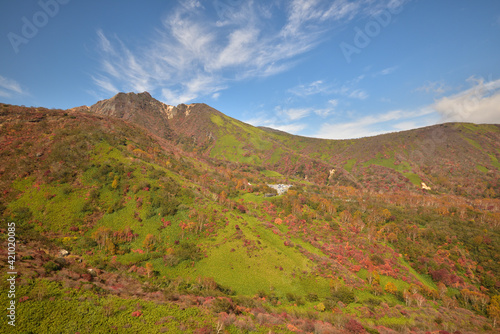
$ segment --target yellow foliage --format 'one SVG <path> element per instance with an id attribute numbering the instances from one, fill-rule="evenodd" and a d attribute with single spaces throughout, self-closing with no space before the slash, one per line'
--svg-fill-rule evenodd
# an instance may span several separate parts
<path id="1" fill-rule="evenodd" d="M 390 282 L 388 282 L 385 286 L 385 291 L 389 293 L 394 294 L 397 292 L 397 288 L 394 283 Z"/>
<path id="2" fill-rule="evenodd" d="M 118 185 L 118 178 L 119 177 L 115 176 L 114 181 L 112 183 L 112 185 L 111 185 L 113 189 L 116 189 Z"/>

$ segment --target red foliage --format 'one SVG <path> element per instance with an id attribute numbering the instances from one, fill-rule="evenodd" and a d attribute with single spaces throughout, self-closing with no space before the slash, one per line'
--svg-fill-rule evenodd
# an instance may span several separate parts
<path id="1" fill-rule="evenodd" d="M 135 317 L 139 317 L 143 315 L 144 314 L 140 311 L 136 311 L 132 312 L 131 316 Z"/>
<path id="2" fill-rule="evenodd" d="M 366 332 L 363 326 L 357 321 L 353 319 L 351 319 L 346 323 L 345 328 L 345 329 L 351 333 L 361 334 L 362 333 L 366 333 Z"/>
<path id="3" fill-rule="evenodd" d="M 201 328 L 197 329 L 192 333 L 196 334 L 209 334 L 213 333 L 213 331 L 211 327 L 209 326 L 208 326 Z"/>
<path id="4" fill-rule="evenodd" d="M 462 283 L 463 281 L 464 280 L 454 274 L 450 274 L 448 270 L 445 268 L 443 268 L 438 270 L 432 271 L 434 270 L 429 270 L 429 273 L 433 279 L 434 280 L 440 282 L 442 282 L 448 285 L 456 283 Z"/>
<path id="5" fill-rule="evenodd" d="M 242 213 L 246 213 L 247 209 L 244 207 L 246 206 L 244 206 L 240 204 L 241 205 L 238 205 L 237 209 Z"/>

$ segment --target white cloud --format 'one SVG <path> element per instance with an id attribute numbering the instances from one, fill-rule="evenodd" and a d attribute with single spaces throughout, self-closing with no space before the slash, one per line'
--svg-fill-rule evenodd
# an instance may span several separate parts
<path id="1" fill-rule="evenodd" d="M 12 79 L 7 78 L 0 75 L 0 96 L 6 98 L 10 98 L 14 94 L 18 94 L 22 95 L 26 93 L 18 82 Z"/>
<path id="2" fill-rule="evenodd" d="M 305 117 L 309 115 L 312 109 L 308 108 L 299 108 L 283 109 L 277 108 L 277 110 L 278 114 L 286 117 L 287 119 L 292 121 L 300 119 Z"/>
<path id="3" fill-rule="evenodd" d="M 313 109 L 313 112 L 317 115 L 323 118 L 325 118 L 331 115 L 335 112 L 335 108 L 337 107 L 339 102 L 338 101 L 337 99 L 331 99 L 330 101 L 329 99 L 327 106 L 324 108 L 317 109 Z"/>
<path id="4" fill-rule="evenodd" d="M 288 91 L 297 96 L 302 97 L 314 95 L 322 93 L 327 94 L 331 93 L 332 89 L 328 86 L 324 84 L 323 80 L 318 80 L 305 85 L 303 84 L 299 85 L 288 90 Z"/>
<path id="5" fill-rule="evenodd" d="M 500 79 L 484 83 L 484 79 L 478 79 L 471 77 L 468 81 L 474 86 L 455 95 L 442 98 L 436 101 L 432 106 L 441 116 L 443 122 L 462 122 L 485 123 L 500 123 Z"/>
<path id="6" fill-rule="evenodd" d="M 319 80 L 312 82 L 308 84 L 302 84 L 294 87 L 288 90 L 291 93 L 299 97 L 306 97 L 318 94 L 331 95 L 338 95 L 354 99 L 359 99 L 363 100 L 369 97 L 369 95 L 365 90 L 357 88 L 356 87 L 359 82 L 364 79 L 364 75 L 360 76 L 347 82 L 340 87 L 330 84 L 325 83 L 323 80 Z"/>
<path id="7" fill-rule="evenodd" d="M 368 98 L 369 95 L 363 90 L 358 89 L 349 93 L 348 97 L 358 99 L 364 100 L 364 99 Z"/>
<path id="8" fill-rule="evenodd" d="M 269 124 L 267 127 L 286 132 L 292 134 L 297 134 L 301 131 L 305 129 L 308 126 L 304 124 L 287 124 L 281 125 Z"/>
<path id="9" fill-rule="evenodd" d="M 427 107 L 416 111 L 393 110 L 382 114 L 365 116 L 349 122 L 337 123 L 324 123 L 314 137 L 329 139 L 340 139 L 357 138 L 376 135 L 393 131 L 398 131 L 405 130 L 419 126 L 425 126 L 431 124 L 432 120 L 427 117 L 435 111 Z"/>
<path id="10" fill-rule="evenodd" d="M 344 0 L 337 0 L 332 3 L 328 1 L 312 0 L 294 0 L 290 2 L 289 10 L 288 21 L 281 33 L 286 37 L 294 37 L 301 36 L 306 33 L 313 27 L 319 23 L 329 20 L 340 20 L 346 18 L 353 17 L 359 8 L 361 2 L 348 2 Z"/>
<path id="11" fill-rule="evenodd" d="M 381 114 L 365 116 L 355 119 L 355 114 L 351 115 L 352 121 L 335 123 L 331 121 L 323 124 L 314 137 L 333 139 L 344 139 L 371 136 L 389 132 L 408 130 L 443 122 L 500 123 L 500 79 L 486 82 L 482 79 L 471 77 L 468 81 L 472 84 L 471 88 L 454 95 L 441 98 L 431 105 L 413 111 L 401 110 L 393 110 Z M 431 83 L 425 86 L 429 91 L 439 89 L 445 85 Z"/>
<path id="12" fill-rule="evenodd" d="M 388 75 L 396 71 L 399 67 L 400 66 L 393 66 L 384 69 L 374 74 L 373 76 L 383 76 Z"/>
<path id="13" fill-rule="evenodd" d="M 338 106 L 339 102 L 337 99 L 332 99 L 328 101 L 328 104 L 326 108 L 314 110 L 314 112 L 318 115 L 322 117 L 326 117 L 334 113 L 335 112 L 335 108 Z"/>
<path id="14" fill-rule="evenodd" d="M 293 134 L 297 134 L 301 131 L 305 129 L 307 125 L 303 123 L 293 123 L 287 122 L 277 117 L 268 117 L 265 115 L 261 115 L 255 118 L 247 120 L 244 122 L 256 126 L 261 126 L 270 128 L 282 131 Z"/>
<path id="15" fill-rule="evenodd" d="M 422 86 L 419 87 L 414 90 L 416 91 L 428 93 L 441 94 L 443 94 L 451 89 L 449 88 L 451 87 L 447 87 L 443 82 L 437 81 L 435 82 L 428 82 Z"/>
<path id="16" fill-rule="evenodd" d="M 252 28 L 254 29 L 242 29 L 234 31 L 230 35 L 228 44 L 221 52 L 213 65 L 212 64 L 213 69 L 221 69 L 225 67 L 229 67 L 244 64 L 250 61 L 252 56 L 254 55 L 254 50 L 253 48 L 257 41 L 259 33 L 258 29 Z"/>
<path id="17" fill-rule="evenodd" d="M 112 94 L 115 94 L 119 92 L 119 91 L 111 82 L 108 78 L 104 77 L 99 78 L 95 77 L 92 77 L 92 78 L 97 85 L 102 89 Z"/>
<path id="18" fill-rule="evenodd" d="M 268 77 L 288 70 L 299 61 L 299 57 L 328 38 L 327 32 L 335 26 L 351 20 L 358 15 L 368 15 L 371 8 L 390 5 L 390 0 L 375 3 L 371 0 L 336 0 L 332 2 L 324 0 L 295 0 L 288 2 L 279 1 L 262 3 L 255 1 L 241 1 L 234 4 L 229 3 L 215 19 L 200 1 L 189 0 L 179 2 L 162 20 L 162 25 L 151 38 L 133 46 L 125 43 L 117 36 L 97 30 L 98 44 L 100 55 L 100 70 L 92 76 L 96 85 L 102 90 L 108 92 L 118 89 L 122 91 L 142 91 L 161 92 L 167 103 L 187 102 L 202 96 L 210 96 L 238 81 L 260 77 Z M 366 98 L 366 93 L 358 92 L 348 92 L 355 98 Z"/>

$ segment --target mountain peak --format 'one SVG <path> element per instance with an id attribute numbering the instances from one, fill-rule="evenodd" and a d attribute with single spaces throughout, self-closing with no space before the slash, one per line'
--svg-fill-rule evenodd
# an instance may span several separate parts
<path id="1" fill-rule="evenodd" d="M 109 99 L 99 101 L 90 107 L 86 109 L 90 112 L 110 117 L 120 118 L 136 124 L 144 128 L 161 137 L 168 138 L 172 138 L 174 132 L 185 137 L 195 137 L 203 141 L 207 136 L 204 132 L 209 131 L 213 124 L 210 119 L 212 114 L 221 114 L 220 112 L 209 106 L 203 103 L 181 104 L 174 106 L 166 104 L 152 97 L 150 93 L 146 91 L 141 93 L 130 92 L 126 93 L 122 92 L 118 93 Z"/>
<path id="2" fill-rule="evenodd" d="M 170 137 L 171 131 L 167 121 L 171 116 L 173 107 L 165 104 L 152 97 L 149 92 L 136 93 L 132 92 L 126 93 L 120 92 L 111 98 L 99 101 L 89 108 L 90 112 L 106 116 L 120 118 L 131 122 L 141 126 L 149 130 L 153 133 L 162 137 Z"/>

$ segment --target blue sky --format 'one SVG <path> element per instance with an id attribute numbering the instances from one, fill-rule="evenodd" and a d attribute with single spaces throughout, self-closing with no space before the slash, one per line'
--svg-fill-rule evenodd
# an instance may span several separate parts
<path id="1" fill-rule="evenodd" d="M 272 127 L 295 134 L 332 139 L 354 138 L 398 131 L 450 121 L 482 123 L 500 123 L 500 1 L 496 0 L 287 0 L 249 1 L 237 0 L 178 1 L 154 0 L 144 1 L 13 0 L 0 2 L 0 101 L 13 104 L 62 108 L 89 105 L 120 92 L 150 92 L 153 97 L 168 104 L 204 102 L 230 116 L 251 124 Z"/>

